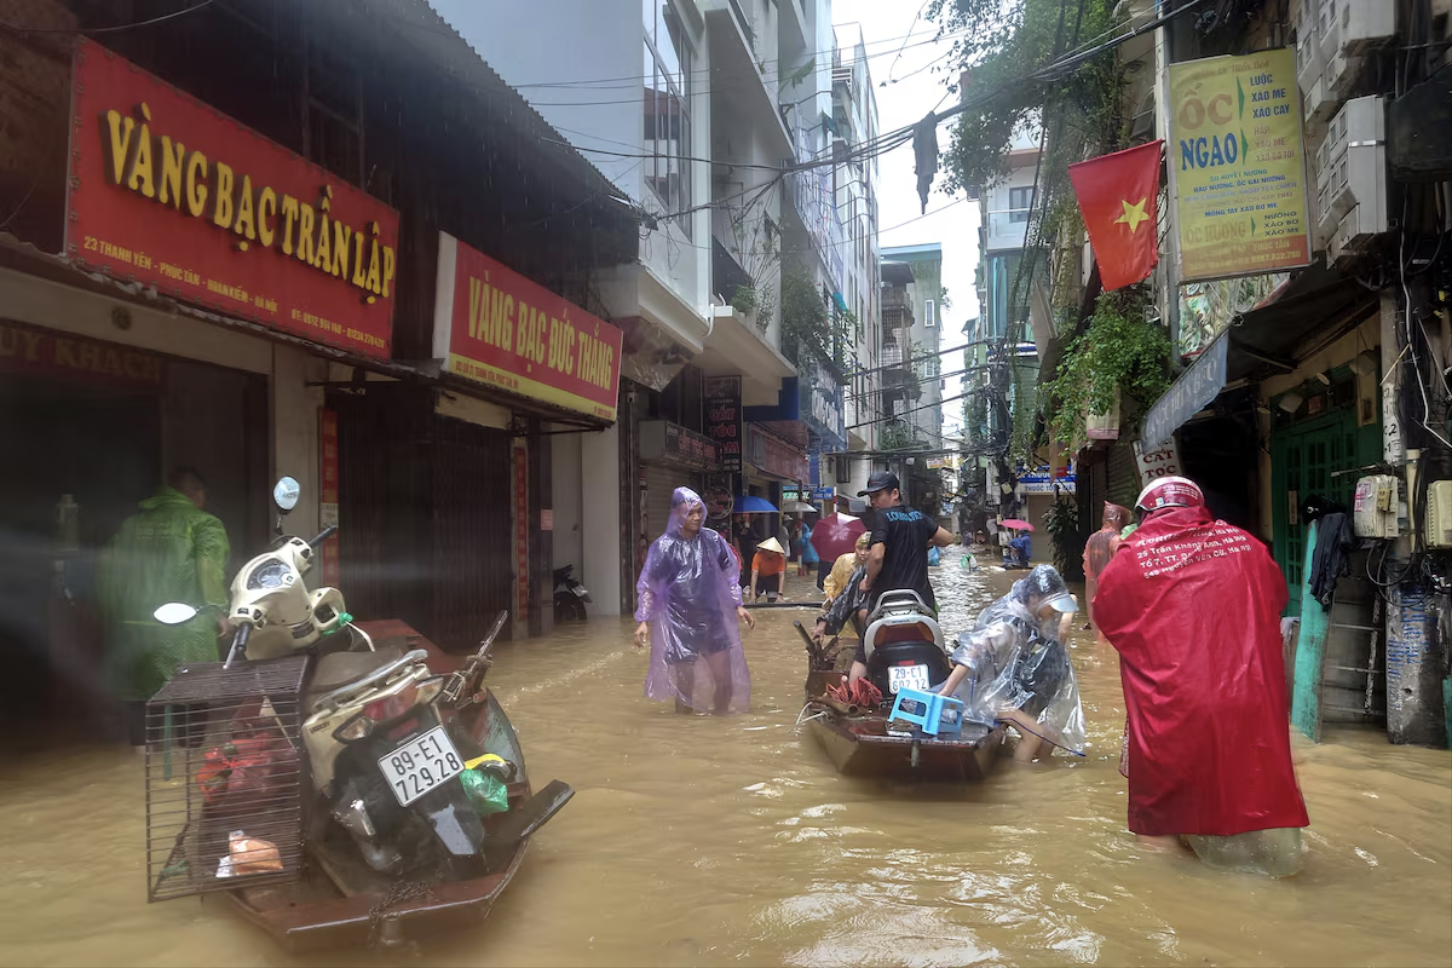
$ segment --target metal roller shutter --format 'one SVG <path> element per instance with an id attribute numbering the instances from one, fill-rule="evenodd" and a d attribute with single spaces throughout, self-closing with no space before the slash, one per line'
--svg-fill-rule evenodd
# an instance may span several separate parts
<path id="1" fill-rule="evenodd" d="M 686 470 L 662 465 L 646 465 L 646 486 L 645 500 L 648 540 L 653 540 L 663 534 L 669 519 L 671 498 L 676 487 L 688 487 L 699 492 L 700 488 L 696 475 Z"/>

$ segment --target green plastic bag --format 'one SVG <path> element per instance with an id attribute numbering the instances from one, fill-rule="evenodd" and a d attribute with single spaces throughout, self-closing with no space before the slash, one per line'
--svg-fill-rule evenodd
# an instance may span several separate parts
<path id="1" fill-rule="evenodd" d="M 508 810 L 508 793 L 506 784 L 494 774 L 481 769 L 472 769 L 464 771 L 460 776 L 470 803 L 478 815 L 482 817 Z"/>

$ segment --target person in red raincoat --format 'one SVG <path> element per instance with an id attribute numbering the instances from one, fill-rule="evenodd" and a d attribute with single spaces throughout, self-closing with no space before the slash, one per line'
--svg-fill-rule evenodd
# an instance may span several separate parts
<path id="1" fill-rule="evenodd" d="M 1094 619 L 1119 655 L 1129 724 L 1128 829 L 1144 837 L 1184 838 L 1200 857 L 1213 865 L 1259 869 L 1278 875 L 1295 873 L 1300 867 L 1300 829 L 1310 823 L 1292 766 L 1279 618 L 1288 598 L 1285 580 L 1263 545 L 1247 532 L 1211 517 L 1199 488 L 1187 479 L 1170 477 L 1154 482 L 1141 494 L 1136 506 L 1147 515 L 1138 529 L 1120 547 L 1100 577 Z"/>
<path id="2" fill-rule="evenodd" d="M 1094 626 L 1093 600 L 1097 592 L 1098 578 L 1108 564 L 1118 544 L 1117 539 L 1122 529 L 1130 523 L 1132 515 L 1128 509 L 1110 502 L 1105 502 L 1102 529 L 1088 537 L 1083 555 L 1083 561 L 1088 609 L 1088 622 L 1085 626 L 1085 631 Z M 1102 631 L 1099 636 L 1102 642 L 1103 638 Z"/>

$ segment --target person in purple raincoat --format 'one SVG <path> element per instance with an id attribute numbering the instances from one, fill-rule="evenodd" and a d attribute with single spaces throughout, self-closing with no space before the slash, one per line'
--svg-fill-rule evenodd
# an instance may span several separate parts
<path id="1" fill-rule="evenodd" d="M 754 619 L 742 606 L 739 565 L 724 537 L 702 526 L 706 509 L 700 497 L 688 488 L 677 488 L 672 495 L 671 513 L 666 532 L 651 545 L 637 585 L 635 646 L 652 648 L 645 695 L 656 700 L 675 699 L 677 712 L 706 711 L 722 714 L 745 711 L 749 705 L 750 680 L 736 623 L 738 618 L 754 629 Z"/>

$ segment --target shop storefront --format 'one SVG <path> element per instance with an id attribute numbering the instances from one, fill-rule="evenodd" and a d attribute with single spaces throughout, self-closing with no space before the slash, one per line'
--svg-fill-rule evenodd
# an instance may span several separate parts
<path id="1" fill-rule="evenodd" d="M 44 226 L 36 211 L 53 201 L 54 226 L 62 228 L 61 257 L 9 240 L 0 251 L 0 434 L 11 453 L 31 458 L 0 487 L 0 532 L 7 536 L 0 649 L 13 673 L 0 706 L 14 714 L 60 696 L 95 707 L 105 692 L 99 671 L 105 646 L 96 579 L 98 552 L 175 466 L 194 466 L 208 482 L 208 508 L 227 527 L 233 570 L 268 542 L 270 534 L 268 495 L 274 473 L 297 476 L 309 496 L 294 519 L 299 530 L 313 530 L 319 517 L 317 396 L 305 386 L 327 367 L 310 353 L 386 367 L 391 345 L 398 216 L 393 210 L 92 43 L 76 45 L 71 110 L 54 119 L 69 135 L 67 192 L 27 210 L 27 225 Z"/>
<path id="2" fill-rule="evenodd" d="M 668 421 L 645 421 L 638 426 L 641 469 L 640 485 L 642 490 L 641 504 L 644 509 L 644 534 L 657 536 L 664 532 L 669 519 L 671 497 L 677 487 L 686 487 L 702 493 L 706 476 L 716 471 L 718 466 L 716 445 L 710 438 Z"/>
<path id="3" fill-rule="evenodd" d="M 475 641 L 500 608 L 509 608 L 515 637 L 548 633 L 552 625 L 555 500 L 552 445 L 545 433 L 588 433 L 610 426 L 617 418 L 623 337 L 621 330 L 449 235 L 441 233 L 432 349 L 446 385 L 489 397 L 465 401 L 433 386 L 414 392 L 417 424 L 400 426 L 386 434 L 387 443 L 410 452 L 420 501 L 412 513 L 427 513 L 427 531 L 431 532 L 429 584 L 416 590 L 414 608 L 429 607 L 433 625 L 448 642 Z M 583 496 L 567 493 L 560 498 L 575 505 L 562 517 L 578 525 Z M 372 448 L 378 436 L 372 432 L 358 446 Z M 387 414 L 378 415 L 384 427 L 394 427 Z"/>

